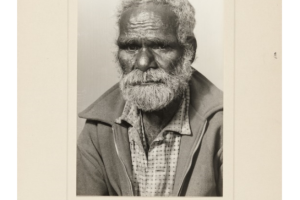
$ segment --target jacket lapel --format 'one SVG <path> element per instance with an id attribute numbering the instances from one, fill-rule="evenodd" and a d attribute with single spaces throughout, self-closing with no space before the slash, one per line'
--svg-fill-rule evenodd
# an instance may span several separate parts
<path id="1" fill-rule="evenodd" d="M 116 140 L 116 144 L 118 149 L 119 157 L 121 161 L 124 165 L 125 166 L 125 170 L 124 173 L 126 173 L 130 180 L 131 185 L 130 186 L 132 189 L 132 184 L 133 180 L 132 175 L 132 162 L 131 157 L 129 140 L 128 135 L 128 129 L 126 126 L 117 124 L 114 124 L 113 127 Z"/>
<path id="2" fill-rule="evenodd" d="M 185 177 L 188 171 L 198 144 L 199 144 L 202 130 L 204 127 L 204 120 L 195 115 L 197 115 L 197 114 L 195 110 L 191 107 L 190 106 L 189 112 L 191 129 L 192 135 L 183 135 L 181 139 L 180 150 L 178 159 L 177 164 L 175 179 L 174 186 L 172 194 L 174 196 L 178 196 L 179 193 Z"/>
<path id="3" fill-rule="evenodd" d="M 181 139 L 180 150 L 178 159 L 174 185 L 173 192 L 173 196 L 178 196 L 180 192 L 182 184 L 184 183 L 184 179 L 189 170 L 194 154 L 201 144 L 202 136 L 202 130 L 204 132 L 205 127 L 205 123 L 207 119 L 210 115 L 223 107 L 222 97 L 222 93 L 206 79 L 203 75 L 196 71 L 195 71 L 191 80 L 190 85 L 190 98 L 189 117 L 192 135 L 183 135 Z"/>

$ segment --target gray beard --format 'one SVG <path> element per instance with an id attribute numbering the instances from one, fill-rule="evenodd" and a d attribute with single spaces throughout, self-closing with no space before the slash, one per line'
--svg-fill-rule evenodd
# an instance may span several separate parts
<path id="1" fill-rule="evenodd" d="M 162 69 L 161 68 L 155 69 L 150 68 L 150 69 L 144 72 L 138 69 L 136 69 L 127 74 L 123 75 L 123 76 L 120 82 L 120 88 L 122 92 L 124 99 L 129 102 L 136 106 L 143 111 L 148 112 L 160 110 L 164 108 L 172 102 L 173 100 L 182 95 L 188 86 L 188 83 L 192 74 L 191 60 L 192 52 L 188 51 L 187 50 L 180 63 L 175 66 L 174 74 L 169 74 Z"/>

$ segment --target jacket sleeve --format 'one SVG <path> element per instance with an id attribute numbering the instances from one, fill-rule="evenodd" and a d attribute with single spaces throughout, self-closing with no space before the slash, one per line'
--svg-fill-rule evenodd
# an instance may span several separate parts
<path id="1" fill-rule="evenodd" d="M 218 168 L 218 172 L 219 176 L 218 177 L 217 184 L 218 194 L 221 196 L 223 196 L 223 148 L 221 148 L 218 153 L 219 158 L 220 162 L 220 164 Z"/>
<path id="2" fill-rule="evenodd" d="M 83 130 L 78 139 L 77 146 L 77 195 L 108 195 L 107 185 L 105 179 L 105 173 L 104 166 L 102 161 L 101 156 L 97 147 L 97 128 L 96 124 L 91 121 L 87 121 Z"/>
<path id="3" fill-rule="evenodd" d="M 215 141 L 215 145 L 214 164 L 215 165 L 214 168 L 216 177 L 215 178 L 217 193 L 218 196 L 223 196 L 223 112 L 219 112 L 214 115 L 215 126 L 217 127 Z"/>
<path id="4" fill-rule="evenodd" d="M 223 122 L 222 124 L 219 131 L 220 139 L 220 143 L 219 150 L 217 152 L 218 166 L 217 164 L 218 176 L 217 184 L 218 194 L 221 196 L 223 196 Z"/>

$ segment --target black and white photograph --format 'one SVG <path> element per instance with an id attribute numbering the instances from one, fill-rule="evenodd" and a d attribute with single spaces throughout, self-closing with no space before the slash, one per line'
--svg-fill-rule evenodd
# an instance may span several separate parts
<path id="1" fill-rule="evenodd" d="M 77 109 L 78 113 L 77 128 L 76 196 L 223 196 L 223 58 L 224 8 L 222 0 L 139 0 L 89 1 L 79 0 L 78 5 Z"/>
<path id="2" fill-rule="evenodd" d="M 298 74 L 293 71 L 296 65 L 292 58 L 297 58 L 297 51 L 282 54 L 282 0 L 253 0 L 249 1 L 227 0 L 55 0 L 48 1 L 28 0 L 18 2 L 17 11 L 17 50 L 17 120 L 2 112 L 3 136 L 11 135 L 12 129 L 17 127 L 17 159 L 9 154 L 13 153 L 7 139 L 2 138 L 2 179 L 5 199 L 11 199 L 16 192 L 18 200 L 80 200 L 115 198 L 147 197 L 190 198 L 236 200 L 281 200 L 284 193 L 291 195 L 287 199 L 296 199 L 297 184 L 291 183 L 284 188 L 283 168 L 289 171 L 285 176 L 297 181 L 295 174 L 298 166 L 291 163 L 283 165 L 282 146 L 287 137 L 294 142 L 289 145 L 295 154 L 297 145 L 297 127 L 287 125 L 290 129 L 282 134 L 282 57 L 290 61 L 288 70 L 294 75 L 290 80 L 294 86 Z M 7 36 L 11 35 L 5 27 L 13 27 L 5 5 L 2 16 L 5 37 L 0 38 L 9 45 L 4 48 L 3 60 L 8 60 L 3 69 L 10 69 L 11 59 L 4 54 L 16 45 L 8 41 Z M 3 71 L 3 100 L 10 102 L 9 75 Z M 296 114 L 297 101 L 295 89 L 289 86 L 292 96 L 286 101 L 289 105 L 288 110 Z M 11 192 L 7 188 L 12 180 L 17 180 L 17 191 Z M 16 113 L 6 101 L 1 106 L 10 113 Z M 292 117 L 288 120 L 291 125 L 297 125 L 297 117 Z M 8 169 L 17 171 L 17 177 L 11 175 Z M 12 162 L 17 160 L 17 168 L 10 167 Z M 298 157 L 291 154 L 293 162 Z"/>

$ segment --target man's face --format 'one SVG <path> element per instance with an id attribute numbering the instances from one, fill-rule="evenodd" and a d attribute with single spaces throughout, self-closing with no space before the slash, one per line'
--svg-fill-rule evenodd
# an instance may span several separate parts
<path id="1" fill-rule="evenodd" d="M 145 111 L 150 111 L 162 109 L 174 99 L 180 95 L 186 86 L 187 82 L 187 78 L 182 76 L 182 74 L 178 74 L 179 68 L 182 68 L 184 53 L 183 46 L 177 41 L 176 27 L 176 15 L 166 6 L 159 6 L 152 4 L 147 4 L 142 6 L 131 8 L 125 11 L 122 15 L 120 21 L 120 34 L 117 42 L 119 47 L 118 58 L 120 64 L 123 72 L 123 78 L 120 83 L 122 92 L 125 99 L 134 103 L 141 109 Z"/>
<path id="2" fill-rule="evenodd" d="M 168 73 L 172 73 L 174 69 L 174 64 L 178 62 L 182 55 L 182 49 L 177 40 L 176 31 L 176 21 L 175 23 L 176 16 L 170 9 L 164 6 L 158 6 L 151 4 L 147 4 L 136 8 L 132 8 L 125 11 L 122 16 L 120 22 L 120 34 L 118 40 L 119 52 L 118 56 L 124 73 L 126 74 L 130 72 L 134 69 L 138 69 L 142 71 L 146 71 L 151 68 L 156 69 L 160 68 Z"/>

